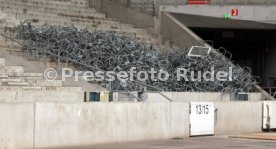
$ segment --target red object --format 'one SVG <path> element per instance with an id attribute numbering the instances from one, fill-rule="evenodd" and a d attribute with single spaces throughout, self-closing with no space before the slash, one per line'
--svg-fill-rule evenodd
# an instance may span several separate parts
<path id="1" fill-rule="evenodd" d="M 232 9 L 232 16 L 238 16 L 239 14 L 239 10 L 237 9 Z"/>
<path id="2" fill-rule="evenodd" d="M 193 5 L 200 4 L 198 5 L 206 4 L 210 4 L 210 0 L 188 0 L 187 3 L 188 4 L 192 5 L 193 3 Z"/>

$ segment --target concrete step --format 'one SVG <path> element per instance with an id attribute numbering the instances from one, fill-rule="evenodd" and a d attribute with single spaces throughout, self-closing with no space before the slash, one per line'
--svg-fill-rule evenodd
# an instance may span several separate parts
<path id="1" fill-rule="evenodd" d="M 75 16 L 65 16 L 61 17 L 56 15 L 40 14 L 33 13 L 31 14 L 14 14 L 16 18 L 22 21 L 27 20 L 37 20 L 37 23 L 35 24 L 39 24 L 41 25 L 47 23 L 47 24 L 58 25 L 79 25 L 87 27 L 95 27 L 95 28 L 99 27 L 106 28 L 110 28 L 110 30 L 115 29 L 126 29 L 124 30 L 139 32 L 132 28 L 132 25 L 126 24 L 122 24 L 116 21 L 103 19 L 83 18 L 79 18 Z M 10 14 L 13 14 L 11 11 Z"/>
<path id="2" fill-rule="evenodd" d="M 27 20 L 37 20 L 37 22 L 47 23 L 48 22 L 59 22 L 57 23 L 62 24 L 66 23 L 71 25 L 72 24 L 76 24 L 95 25 L 105 25 L 111 27 L 116 26 L 114 27 L 123 28 L 128 28 L 132 27 L 132 25 L 126 24 L 122 24 L 116 20 L 103 18 L 90 18 L 89 16 L 85 16 L 61 14 L 48 14 L 37 12 L 20 13 L 12 11 L 13 10 L 8 10 L 5 12 L 11 14 L 9 15 L 14 15 L 15 18 L 22 21 Z"/>
<path id="3" fill-rule="evenodd" d="M 35 88 L 37 90 L 39 89 L 43 91 L 63 91 L 72 92 L 77 91 L 75 92 L 83 91 L 81 87 L 60 87 L 58 86 L 54 87 L 38 86 L 19 86 L 21 85 L 17 86 L 16 85 L 12 86 L 7 86 L 3 85 L 1 86 L 0 87 L 0 92 L 3 91 L 16 91 L 31 90 L 29 89 Z"/>
<path id="4" fill-rule="evenodd" d="M 34 78 L 43 78 L 43 73 L 29 73 L 23 72 L 25 73 L 14 73 L 11 75 L 8 76 L 11 77 L 16 77 L 29 78 L 27 77 Z"/>
<path id="5" fill-rule="evenodd" d="M 18 83 L 22 82 L 22 80 L 18 78 L 7 78 L 5 79 L 1 79 L 2 83 L 6 83 L 13 82 Z"/>
<path id="6" fill-rule="evenodd" d="M 29 86 L 29 83 L 23 82 L 7 82 L 8 85 L 13 86 Z"/>
<path id="7" fill-rule="evenodd" d="M 8 78 L 8 75 L 4 74 L 1 73 L 0 75 L 0 79 L 7 78 Z"/>
<path id="8" fill-rule="evenodd" d="M 130 37 L 137 37 L 141 40 L 150 43 L 152 38 L 145 30 L 141 29 L 132 28 L 132 26 L 128 24 L 123 24 L 116 21 L 112 21 L 104 19 L 95 19 L 84 16 L 79 16 L 77 15 L 73 16 L 70 14 L 58 14 L 63 16 L 62 19 L 54 14 L 41 14 L 33 12 L 29 14 L 21 14 L 23 13 L 18 14 L 17 12 L 9 12 L 10 14 L 14 13 L 15 17 L 19 19 L 23 19 L 21 21 L 25 20 L 26 19 L 36 20 L 40 20 L 39 23 L 41 25 L 45 23 L 55 25 L 67 25 L 82 26 L 82 28 L 87 28 L 93 30 L 100 30 L 111 31 L 132 33 L 135 34 Z M 13 11 L 11 10 L 6 10 L 9 11 Z M 82 17 L 84 18 L 79 18 Z"/>
<path id="9" fill-rule="evenodd" d="M 45 1 L 41 0 L 24 0 L 24 2 L 30 2 L 37 3 L 52 4 L 56 4 L 58 6 L 62 5 L 63 7 L 63 5 L 74 6 L 82 8 L 84 8 L 88 7 L 88 1 L 86 0 L 75 0 L 67 1 L 53 0 L 49 0 Z"/>
<path id="10" fill-rule="evenodd" d="M 40 86 L 25 86 L 21 88 L 23 88 L 23 90 L 42 90 L 42 87 Z"/>
<path id="11" fill-rule="evenodd" d="M 8 6 L 6 7 L 2 7 L 1 11 L 6 13 L 10 15 L 11 14 L 38 14 L 36 13 L 51 15 L 65 14 L 72 15 L 86 16 L 92 18 L 105 18 L 105 14 L 101 13 L 85 13 L 87 14 L 74 13 L 69 11 L 63 12 L 52 10 L 53 11 L 49 10 L 45 11 L 46 10 L 40 9 L 34 10 L 30 9 L 26 11 L 24 10 L 26 9 L 21 8 L 13 9 Z"/>
<path id="12" fill-rule="evenodd" d="M 24 73 L 24 67 L 22 66 L 0 66 L 0 73 L 8 73 L 6 74 L 13 73 Z"/>
<path id="13" fill-rule="evenodd" d="M 20 23 L 18 22 L 20 21 L 16 20 L 17 19 L 13 17 L 4 13 L 0 10 L 0 26 L 1 28 L 8 27 L 13 27 L 18 24 Z M 2 30 L 1 31 L 2 33 Z"/>
<path id="14" fill-rule="evenodd" d="M 82 15 L 84 16 L 72 13 L 69 11 L 66 12 L 68 13 L 59 13 L 59 10 L 58 13 L 55 13 L 55 11 L 49 11 L 49 13 L 53 13 L 61 15 L 64 15 L 62 16 L 66 15 L 67 17 L 70 16 L 76 17 L 76 16 L 84 18 L 89 18 L 90 17 L 91 20 L 91 16 L 88 15 L 88 16 Z M 37 14 L 37 12 L 41 12 L 41 9 L 36 9 L 38 10 L 34 12 L 30 11 L 33 12 L 30 14 Z M 126 24 L 120 24 L 124 26 L 123 27 L 127 26 L 131 26 L 132 28 L 132 25 Z M 19 12 L 14 12 L 15 13 L 22 14 L 22 7 Z M 11 11 L 9 6 L 7 11 Z M 45 14 L 46 13 L 42 11 L 43 13 L 41 14 Z M 102 21 L 101 24 L 104 24 Z M 11 13 L 12 13 L 12 12 L 8 12 Z M 57 8 L 56 10 L 58 10 Z M 14 11 L 13 9 L 12 11 Z M 43 17 L 45 17 L 44 15 Z"/>
<path id="15" fill-rule="evenodd" d="M 124 26 L 123 25 L 118 23 L 119 26 L 116 27 L 116 25 L 104 25 L 102 24 L 98 26 L 99 25 L 94 25 L 88 22 L 83 22 L 82 23 L 83 19 L 77 19 L 72 22 L 73 23 L 68 23 L 70 20 L 62 22 L 57 22 L 61 20 L 49 20 L 49 16 L 48 19 L 43 22 L 40 21 L 38 25 L 42 25 L 46 23 L 48 24 L 55 25 L 72 26 L 69 24 L 73 24 L 76 27 L 81 28 L 85 28 L 91 31 L 99 30 L 104 31 L 114 31 L 123 35 L 125 35 L 131 37 L 136 37 L 136 36 L 143 40 L 147 41 L 153 39 L 153 38 L 144 31 L 140 29 L 137 29 L 129 27 L 128 25 Z M 27 17 L 24 19 L 33 19 L 36 17 Z M 20 18 L 25 18 L 21 16 Z M 46 18 L 48 17 L 43 17 Z M 101 22 L 100 20 L 99 22 Z"/>
<path id="16" fill-rule="evenodd" d="M 105 18 L 105 14 L 101 13 L 88 13 L 76 12 L 72 11 L 64 10 L 63 11 L 58 9 L 47 9 L 43 8 L 39 9 L 27 9 L 20 7 L 19 8 L 15 7 L 15 8 L 10 6 L 2 5 L 0 7 L 3 13 L 4 12 L 5 12 L 9 14 L 12 13 L 24 14 L 29 13 L 34 13 L 51 14 L 69 14 L 73 15 L 88 16 L 91 18 Z"/>
<path id="17" fill-rule="evenodd" d="M 0 2 L 11 4 L 25 5 L 23 6 L 27 5 L 35 7 L 38 6 L 48 7 L 55 8 L 60 8 L 64 9 L 68 8 L 77 9 L 83 9 L 88 7 L 83 7 L 75 4 L 62 2 L 55 2 L 47 0 L 48 1 L 41 1 L 37 0 L 33 1 L 27 0 L 21 1 L 23 0 L 10 0 L 8 1 L 4 0 L 0 0 Z"/>
<path id="18" fill-rule="evenodd" d="M 28 77 L 9 77 L 4 81 L 9 82 L 25 82 L 29 83 L 36 82 L 43 80 L 44 80 L 44 78 L 40 78 L 30 77 L 26 78 Z"/>
<path id="19" fill-rule="evenodd" d="M 114 31 L 130 37 L 133 37 L 143 42 L 151 44 L 158 45 L 158 40 L 151 36 L 146 30 L 142 29 L 133 28 L 133 25 L 126 24 L 115 21 L 104 16 L 97 18 L 97 14 L 88 14 L 90 8 L 83 8 L 81 9 L 76 7 L 73 11 L 64 8 L 69 7 L 64 5 L 63 2 L 57 1 L 51 1 L 47 2 L 43 1 L 34 1 L 24 0 L 24 2 L 15 0 L 8 1 L 10 2 L 5 2 L 3 6 L 3 10 L 8 13 L 14 15 L 15 18 L 22 21 L 26 20 L 38 20 L 37 25 L 41 25 L 46 23 L 52 25 L 58 25 L 69 26 L 73 25 L 79 28 L 86 28 L 91 31 L 97 30 L 108 31 Z"/>
<path id="20" fill-rule="evenodd" d="M 0 67 L 4 67 L 5 65 L 5 58 L 0 58 Z"/>
<path id="21" fill-rule="evenodd" d="M 60 80 L 49 81 L 47 80 L 23 80 L 26 82 L 30 84 L 30 86 L 37 86 L 52 87 L 61 87 L 63 86 L 63 82 Z"/>
<path id="22" fill-rule="evenodd" d="M 66 13 L 66 12 L 80 14 L 95 14 L 97 13 L 95 9 L 82 9 L 78 8 L 78 9 L 74 7 L 69 9 L 70 8 L 54 7 L 46 7 L 42 5 L 40 5 L 36 6 L 23 4 L 19 3 L 15 3 L 5 2 L 0 7 L 1 8 L 20 9 L 22 12 L 23 13 L 27 12 L 31 10 L 38 10 L 47 12 L 51 13 L 50 11 L 52 11 L 52 13 Z"/>
<path id="23" fill-rule="evenodd" d="M 2 84 L 15 85 L 18 83 L 18 84 L 32 86 L 37 86 L 54 87 L 59 87 L 57 86 L 61 87 L 63 86 L 63 82 L 60 80 L 54 80 L 52 81 L 44 80 L 44 78 L 28 77 L 29 78 L 25 77 L 6 77 L 8 78 L 4 78 L 0 79 L 0 82 L 1 80 Z"/>

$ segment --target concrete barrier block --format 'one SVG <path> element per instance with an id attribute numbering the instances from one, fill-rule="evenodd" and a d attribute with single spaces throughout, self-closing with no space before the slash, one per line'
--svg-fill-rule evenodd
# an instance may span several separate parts
<path id="1" fill-rule="evenodd" d="M 119 110 L 123 113 L 117 113 L 115 121 L 114 121 L 116 125 L 114 126 L 118 126 L 123 125 L 124 128 L 125 127 L 131 127 L 126 129 L 121 127 L 121 128 L 114 127 L 115 131 L 114 137 L 115 141 L 124 141 L 122 140 L 128 141 L 143 140 L 166 139 L 170 138 L 170 105 L 167 103 L 141 103 L 139 104 L 124 104 L 114 105 L 116 109 L 113 110 L 117 111 Z M 122 124 L 126 122 L 122 121 L 117 121 L 121 119 L 121 114 L 124 113 L 124 119 L 126 120 L 127 124 L 127 126 Z M 127 132 L 127 135 L 122 134 L 122 132 Z M 127 131 L 119 131 L 125 129 Z M 123 112 L 125 108 L 126 112 Z M 131 109 L 133 108 L 134 110 Z M 134 126 L 129 126 L 132 125 Z M 135 132 L 130 132 L 133 131 Z"/>
<path id="2" fill-rule="evenodd" d="M 231 94 L 229 93 L 222 93 L 221 101 L 231 101 Z"/>
<path id="3" fill-rule="evenodd" d="M 69 92 L 65 91 L 33 91 L 27 90 L 22 92 L 21 100 L 25 102 L 59 102 L 72 103 L 77 103 L 84 102 L 84 93 L 82 92 L 73 91 Z"/>
<path id="4" fill-rule="evenodd" d="M 262 94 L 260 93 L 249 93 L 249 101 L 260 101 L 264 98 L 262 98 Z"/>
<path id="5" fill-rule="evenodd" d="M 173 95 L 173 100 L 179 102 L 185 102 L 196 101 L 200 101 L 200 93 L 196 92 L 174 92 Z"/>
<path id="6" fill-rule="evenodd" d="M 45 103 L 36 103 L 35 130 L 36 133 L 35 138 L 35 147 L 39 148 L 52 147 L 57 147 L 79 145 L 88 145 L 98 143 L 144 140 L 165 139 L 171 138 L 171 107 L 169 103 L 91 103 L 79 104 Z M 184 110 L 181 115 L 176 111 L 172 114 L 175 120 L 173 125 L 177 125 L 178 120 L 176 119 L 182 118 Z M 174 109 L 180 108 L 180 106 L 175 105 Z M 189 128 L 180 128 L 184 131 Z M 178 124 L 183 124 L 185 120 Z M 184 126 L 178 126 L 179 128 Z"/>
<path id="7" fill-rule="evenodd" d="M 171 105 L 171 127 L 170 125 L 171 131 L 171 138 L 182 138 L 189 137 L 189 126 L 190 122 L 189 117 L 189 102 L 172 102 Z"/>
<path id="8" fill-rule="evenodd" d="M 0 102 L 4 102 L 2 103 L 9 102 L 18 102 L 18 98 L 20 101 L 21 92 L 12 91 L 8 90 L 1 90 L 0 95 Z"/>
<path id="9" fill-rule="evenodd" d="M 5 66 L 5 58 L 0 58 L 0 66 Z M 1 43 L 0 42 L 0 44 L 1 44 Z"/>
<path id="10" fill-rule="evenodd" d="M 23 103 L 17 104 L 7 104 L 1 103 L 0 106 L 0 120 L 1 118 L 0 127 L 0 148 L 6 149 L 25 148 L 33 148 L 34 120 L 34 105 L 25 103 L 24 105 Z"/>
<path id="11" fill-rule="evenodd" d="M 162 92 L 166 97 L 163 96 L 161 94 L 157 93 L 148 93 L 148 102 L 171 102 L 166 98 L 167 97 L 170 99 L 173 99 L 173 93 L 171 92 Z"/>
<path id="12" fill-rule="evenodd" d="M 81 91 L 69 91 L 71 92 L 65 91 L 52 91 L 38 90 L 41 88 L 29 88 L 22 90 L 22 87 L 18 88 L 12 88 L 4 90 L 1 90 L 0 95 L 0 102 L 56 102 L 75 103 L 79 103 L 84 102 L 84 93 Z"/>
<path id="13" fill-rule="evenodd" d="M 221 101 L 222 99 L 222 93 L 215 93 L 207 92 L 204 92 L 200 93 L 200 101 Z"/>
<path id="14" fill-rule="evenodd" d="M 112 117 L 112 104 L 105 103 L 89 104 L 70 104 L 40 103 L 36 105 L 36 110 L 35 147 L 39 148 L 48 147 L 58 147 L 74 145 L 86 145 L 95 143 L 106 142 L 111 142 L 113 135 L 112 126 L 113 128 Z M 119 125 L 114 127 L 120 127 Z"/>
<path id="15" fill-rule="evenodd" d="M 112 109 L 113 115 L 112 119 L 113 129 L 112 127 L 113 136 L 112 141 L 120 142 L 121 141 L 126 141 L 135 140 L 133 139 L 141 140 L 144 135 L 144 130 L 147 129 L 147 124 L 144 125 L 144 129 L 140 129 L 142 128 L 141 119 L 143 119 L 145 123 L 148 120 L 144 119 L 144 115 L 141 111 L 146 108 L 144 106 L 140 104 L 121 103 L 119 104 L 113 104 L 113 111 Z"/>
<path id="16" fill-rule="evenodd" d="M 231 135 L 239 133 L 244 133 L 261 132 L 262 130 L 262 102 L 215 102 L 215 107 L 217 108 L 217 112 L 215 127 L 215 135 Z"/>

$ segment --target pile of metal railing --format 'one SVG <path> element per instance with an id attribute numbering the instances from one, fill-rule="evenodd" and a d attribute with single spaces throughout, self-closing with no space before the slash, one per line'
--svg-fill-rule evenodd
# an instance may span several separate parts
<path id="1" fill-rule="evenodd" d="M 168 49 L 164 51 L 132 38 L 119 35 L 114 32 L 104 32 L 100 31 L 90 32 L 86 30 L 82 30 L 72 27 L 51 26 L 47 25 L 35 27 L 30 24 L 23 24 L 17 28 L 17 38 L 23 41 L 25 46 L 23 50 L 32 60 L 40 60 L 45 57 L 51 60 L 76 64 L 81 70 L 86 70 L 95 71 L 99 70 L 108 71 L 114 71 L 117 73 L 121 71 L 128 71 L 135 66 L 137 71 L 149 71 L 153 69 L 156 71 L 165 71 L 169 73 L 170 77 L 165 81 L 148 79 L 144 81 L 137 80 L 137 76 L 134 76 L 134 81 L 117 80 L 110 82 L 105 80 L 98 83 L 106 87 L 109 86 L 109 90 L 125 91 L 141 91 L 145 86 L 149 90 L 176 91 L 221 92 L 252 92 L 258 82 L 251 75 L 250 69 L 245 69 L 237 65 L 233 65 L 229 58 L 222 54 L 228 54 L 227 50 L 212 50 L 207 56 L 201 57 L 192 57 L 187 55 L 187 49 Z M 215 73 L 219 71 L 223 71 L 228 72 L 231 66 L 233 74 L 233 81 L 220 81 L 215 79 L 214 81 L 207 81 L 200 76 L 201 81 L 195 81 L 183 79 L 177 81 L 177 68 L 183 68 L 187 70 L 187 78 L 192 78 L 192 72 L 196 72 L 194 76 L 197 76 L 197 72 L 205 72 L 214 69 Z M 154 78 L 158 78 L 158 74 L 154 74 Z"/>

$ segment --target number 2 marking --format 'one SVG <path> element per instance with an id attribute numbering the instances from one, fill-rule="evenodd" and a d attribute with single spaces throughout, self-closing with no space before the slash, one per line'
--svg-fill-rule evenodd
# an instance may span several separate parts
<path id="1" fill-rule="evenodd" d="M 239 14 L 239 13 L 238 9 L 232 9 L 232 16 L 238 16 Z"/>

